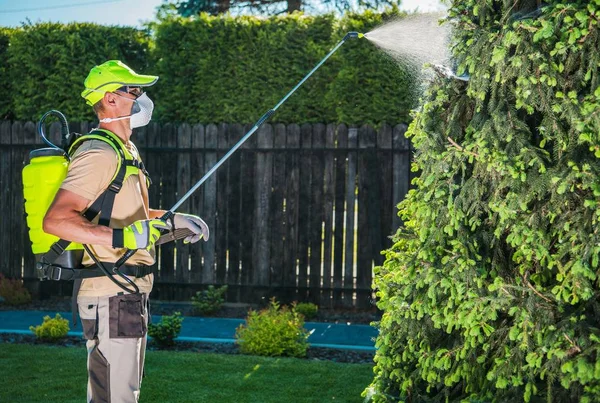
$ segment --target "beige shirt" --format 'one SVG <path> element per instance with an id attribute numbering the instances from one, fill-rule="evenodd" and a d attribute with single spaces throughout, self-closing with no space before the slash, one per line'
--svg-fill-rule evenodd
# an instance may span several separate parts
<path id="1" fill-rule="evenodd" d="M 99 140 L 86 140 L 75 152 L 69 165 L 67 176 L 60 187 L 77 194 L 89 200 L 88 207 L 100 196 L 109 185 L 118 167 L 118 157 L 113 148 L 106 142 Z M 124 182 L 122 188 L 115 198 L 110 224 L 110 228 L 122 228 L 138 220 L 149 218 L 148 200 L 144 174 L 130 175 Z M 107 276 L 84 279 L 78 295 L 94 297 L 98 296 L 113 295 L 124 290 L 114 284 Z M 115 262 L 125 253 L 125 249 L 119 249 L 101 245 L 88 245 L 90 249 L 101 262 Z M 155 251 L 153 247 L 150 251 L 144 250 L 139 250 L 128 260 L 127 264 L 136 264 L 153 265 L 155 261 Z M 152 290 L 153 274 L 141 278 L 133 279 L 142 293 L 148 293 Z M 83 259 L 83 266 L 89 266 L 95 263 L 86 252 Z M 128 148 L 134 158 L 139 159 L 138 151 L 130 141 Z M 94 222 L 98 221 L 97 217 Z"/>

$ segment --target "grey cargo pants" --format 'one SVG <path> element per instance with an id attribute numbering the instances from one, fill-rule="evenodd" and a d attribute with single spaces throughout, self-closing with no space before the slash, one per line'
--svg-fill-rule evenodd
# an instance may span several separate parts
<path id="1" fill-rule="evenodd" d="M 118 295 L 97 297 L 77 297 L 79 312 L 88 353 L 87 367 L 88 367 L 87 403 L 138 403 L 142 378 L 146 343 L 147 326 L 148 322 L 148 294 L 122 294 Z"/>

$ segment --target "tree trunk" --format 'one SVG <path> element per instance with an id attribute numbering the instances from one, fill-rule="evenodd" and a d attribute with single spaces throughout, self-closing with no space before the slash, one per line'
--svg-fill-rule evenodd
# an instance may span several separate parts
<path id="1" fill-rule="evenodd" d="M 287 0 L 288 6 L 288 10 L 287 8 L 288 13 L 291 13 L 295 11 L 300 11 L 301 9 L 302 4 L 302 0 Z"/>
<path id="2" fill-rule="evenodd" d="M 220 14 L 225 13 L 228 11 L 229 11 L 231 4 L 231 0 L 218 0 L 217 3 L 217 13 Z"/>

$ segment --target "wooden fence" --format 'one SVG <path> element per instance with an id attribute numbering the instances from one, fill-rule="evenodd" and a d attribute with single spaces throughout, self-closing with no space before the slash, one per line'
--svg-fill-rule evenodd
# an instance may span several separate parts
<path id="1" fill-rule="evenodd" d="M 210 240 L 192 245 L 168 244 L 160 247 L 154 297 L 169 300 L 188 300 L 198 290 L 210 284 L 229 286 L 227 301 L 255 303 L 272 295 L 287 303 L 293 300 L 319 303 L 325 307 L 369 307 L 372 299 L 372 269 L 383 262 L 381 251 L 392 245 L 389 236 L 401 225 L 396 206 L 409 190 L 411 152 L 403 124 L 378 128 L 315 124 L 266 124 L 223 165 L 178 211 L 202 215 L 211 229 Z M 133 139 L 140 150 L 153 181 L 150 191 L 151 207 L 168 209 L 251 128 L 238 124 L 181 125 L 153 124 L 135 131 Z M 70 293 L 71 284 L 49 281 L 37 282 L 23 208 L 21 169 L 28 160 L 28 151 L 39 147 L 41 143 L 33 122 L 6 122 L 0 122 L 0 210 L 3 214 L 0 224 L 0 273 L 15 278 L 23 278 L 29 288 L 44 295 Z M 92 126 L 87 123 L 71 124 L 72 131 L 87 132 Z M 58 143 L 59 127 L 56 123 L 49 127 L 50 138 Z"/>

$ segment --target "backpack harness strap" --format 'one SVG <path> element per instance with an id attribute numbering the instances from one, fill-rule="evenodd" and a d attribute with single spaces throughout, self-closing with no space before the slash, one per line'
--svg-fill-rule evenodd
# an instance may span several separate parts
<path id="1" fill-rule="evenodd" d="M 111 133 L 103 130 L 94 130 L 87 135 L 79 137 L 71 146 L 68 153 L 72 156 L 78 147 L 87 140 L 98 139 L 107 143 L 115 150 L 119 158 L 118 169 L 108 187 L 86 210 L 83 215 L 89 222 L 99 216 L 98 225 L 109 226 L 116 196 L 121 190 L 126 177 L 141 170 L 151 184 L 151 180 L 142 162 L 136 159 L 129 153 L 125 153 L 123 143 Z M 101 277 L 106 275 L 95 265 L 83 268 L 65 268 L 53 265 L 57 258 L 64 252 L 71 242 L 61 238 L 51 246 L 49 251 L 42 256 L 38 266 L 40 278 L 45 278 L 55 280 L 72 280 L 84 278 Z M 121 270 L 122 274 L 139 277 L 143 277 L 151 272 L 151 267 L 143 265 L 126 265 Z M 114 263 L 107 263 L 109 266 Z"/>

